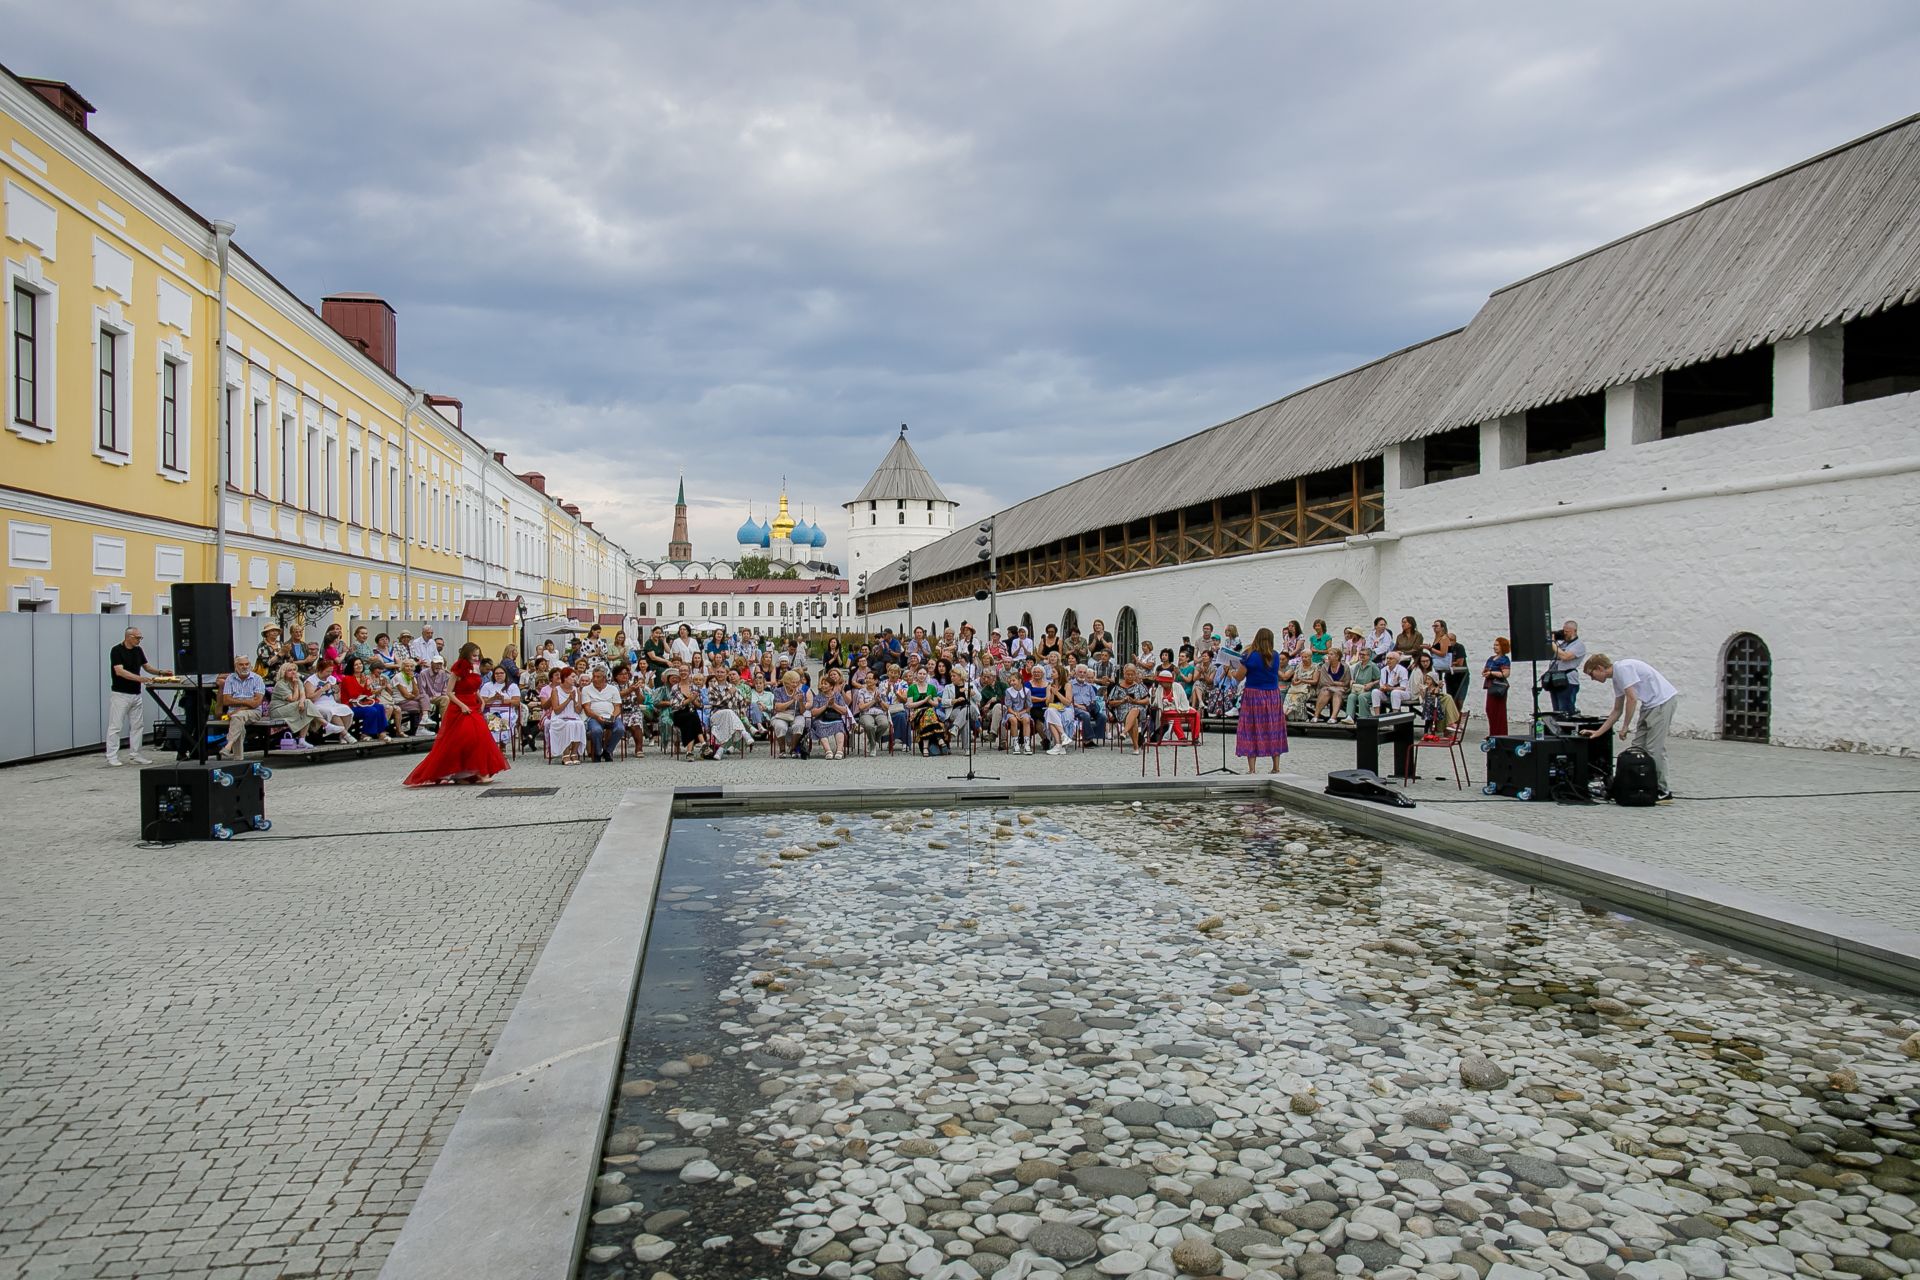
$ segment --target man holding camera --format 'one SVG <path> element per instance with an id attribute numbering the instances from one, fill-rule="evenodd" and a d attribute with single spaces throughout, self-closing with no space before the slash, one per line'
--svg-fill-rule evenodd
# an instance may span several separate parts
<path id="1" fill-rule="evenodd" d="M 1553 636 L 1553 659 L 1542 682 L 1550 695 L 1552 709 L 1556 716 L 1570 718 L 1575 715 L 1579 681 L 1582 664 L 1587 654 L 1587 647 L 1580 638 L 1578 623 L 1569 618 Z"/>

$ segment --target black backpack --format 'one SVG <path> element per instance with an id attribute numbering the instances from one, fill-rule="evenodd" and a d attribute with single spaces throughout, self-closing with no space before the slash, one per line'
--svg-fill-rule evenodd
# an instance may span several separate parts
<path id="1" fill-rule="evenodd" d="M 1636 748 L 1628 748 L 1618 754 L 1609 797 L 1616 803 L 1625 806 L 1654 806 L 1658 800 L 1658 775 L 1654 760 L 1647 752 Z"/>

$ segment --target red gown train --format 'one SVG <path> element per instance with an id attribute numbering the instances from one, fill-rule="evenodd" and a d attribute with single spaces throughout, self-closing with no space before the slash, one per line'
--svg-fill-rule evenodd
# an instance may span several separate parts
<path id="1" fill-rule="evenodd" d="M 453 700 L 449 701 L 430 752 L 405 779 L 404 786 L 427 786 L 444 781 L 493 776 L 511 767 L 487 727 L 484 715 L 478 712 L 478 692 L 483 681 L 479 672 L 466 660 L 457 660 L 451 667 Z M 460 703 L 477 710 L 462 711 Z"/>

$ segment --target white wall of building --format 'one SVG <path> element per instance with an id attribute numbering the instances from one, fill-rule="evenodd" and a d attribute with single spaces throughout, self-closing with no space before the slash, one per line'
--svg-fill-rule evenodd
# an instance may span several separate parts
<path id="1" fill-rule="evenodd" d="M 1675 730 L 1700 737 L 1718 734 L 1720 662 L 1729 638 L 1746 630 L 1766 641 L 1773 658 L 1772 741 L 1785 745 L 1920 755 L 1920 727 L 1899 652 L 1920 623 L 1920 393 L 1795 413 L 1675 439 L 1635 442 L 1629 429 L 1630 389 L 1615 389 L 1605 451 L 1495 470 L 1502 422 L 1484 427 L 1481 475 L 1401 488 L 1398 451 L 1389 454 L 1386 533 L 1338 544 L 1168 568 L 1000 595 L 1002 625 L 1030 612 L 1039 628 L 1073 608 L 1084 631 L 1097 616 L 1113 631 L 1122 606 L 1136 610 L 1142 638 L 1174 646 L 1206 620 L 1237 623 L 1242 632 L 1325 615 L 1333 628 L 1414 613 L 1423 630 L 1442 617 L 1464 638 L 1476 673 L 1495 636 L 1507 632 L 1505 583 L 1551 582 L 1556 619 L 1576 618 L 1591 649 L 1650 661 L 1680 689 Z M 915 623 L 932 627 L 968 619 L 984 632 L 987 605 L 967 599 L 916 608 Z M 1608 693 L 1593 685 L 1581 693 L 1583 710 L 1603 706 Z M 873 615 L 872 627 L 905 625 L 905 609 Z M 1517 685 L 1512 706 L 1529 698 Z"/>

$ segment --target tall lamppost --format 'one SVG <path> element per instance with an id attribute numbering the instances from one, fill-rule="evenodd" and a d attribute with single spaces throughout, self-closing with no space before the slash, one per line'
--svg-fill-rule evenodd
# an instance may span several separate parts
<path id="1" fill-rule="evenodd" d="M 900 581 L 905 584 L 907 595 L 907 616 L 906 635 L 911 638 L 914 628 L 913 616 L 914 610 L 914 603 L 912 565 L 912 551 L 908 550 L 904 556 L 898 575 Z"/>
<path id="2" fill-rule="evenodd" d="M 988 624 L 990 634 L 998 629 L 997 610 L 997 565 L 994 542 L 994 521 L 990 518 L 978 526 L 976 559 L 986 565 L 985 580 L 988 586 L 983 590 L 977 590 L 974 594 L 975 601 L 984 600 L 989 602 Z"/>

